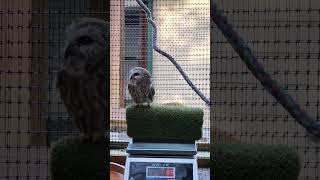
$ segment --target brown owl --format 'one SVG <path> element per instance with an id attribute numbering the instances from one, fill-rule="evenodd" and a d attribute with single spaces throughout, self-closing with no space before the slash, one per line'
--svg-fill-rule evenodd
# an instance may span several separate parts
<path id="1" fill-rule="evenodd" d="M 75 20 L 66 28 L 63 55 L 63 66 L 57 74 L 56 85 L 60 93 L 60 95 L 75 125 L 83 136 L 93 141 L 102 140 L 105 133 L 106 127 L 107 99 L 109 95 L 108 90 L 109 80 L 108 76 L 109 48 L 109 24 L 102 20 L 94 18 L 81 18 Z"/>
<path id="2" fill-rule="evenodd" d="M 152 103 L 155 93 L 155 91 L 152 85 L 150 73 L 145 69 L 140 67 L 136 67 L 131 70 L 130 69 L 129 78 L 128 89 L 131 96 L 133 100 L 136 105 L 145 105 L 150 106 L 150 103 Z"/>

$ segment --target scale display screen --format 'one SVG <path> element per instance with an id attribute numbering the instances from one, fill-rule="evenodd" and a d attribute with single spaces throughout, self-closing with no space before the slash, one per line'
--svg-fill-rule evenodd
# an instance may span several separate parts
<path id="1" fill-rule="evenodd" d="M 175 167 L 156 167 L 148 166 L 146 170 L 146 177 L 149 178 L 175 178 Z"/>
<path id="2" fill-rule="evenodd" d="M 129 176 L 129 180 L 193 180 L 193 164 L 191 163 L 175 163 L 155 162 L 131 162 L 130 165 Z"/>

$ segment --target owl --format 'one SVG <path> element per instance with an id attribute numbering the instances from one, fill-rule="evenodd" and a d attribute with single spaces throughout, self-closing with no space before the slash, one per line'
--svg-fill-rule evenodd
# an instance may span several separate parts
<path id="1" fill-rule="evenodd" d="M 154 98 L 155 92 L 155 91 L 152 85 L 150 73 L 145 69 L 140 67 L 136 67 L 132 69 L 131 68 L 129 75 L 129 77 L 128 90 L 135 104 L 139 106 L 142 105 L 150 106 L 150 103 L 152 103 Z"/>
<path id="2" fill-rule="evenodd" d="M 106 118 L 108 106 L 107 102 L 108 94 L 108 84 L 109 80 L 108 76 L 109 52 L 109 24 L 101 19 L 91 18 L 81 18 L 75 20 L 66 28 L 63 55 L 63 67 L 58 71 L 56 79 L 56 86 L 71 118 L 74 124 L 79 130 L 84 138 L 94 141 L 102 140 L 106 130 Z"/>

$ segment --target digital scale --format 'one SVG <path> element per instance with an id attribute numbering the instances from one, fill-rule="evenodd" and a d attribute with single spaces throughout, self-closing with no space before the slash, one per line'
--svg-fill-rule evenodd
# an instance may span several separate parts
<path id="1" fill-rule="evenodd" d="M 154 143 L 134 142 L 130 142 L 127 148 L 128 155 L 126 160 L 124 180 L 198 180 L 198 170 L 196 154 L 197 154 L 197 148 L 195 143 L 188 144 L 168 143 Z"/>

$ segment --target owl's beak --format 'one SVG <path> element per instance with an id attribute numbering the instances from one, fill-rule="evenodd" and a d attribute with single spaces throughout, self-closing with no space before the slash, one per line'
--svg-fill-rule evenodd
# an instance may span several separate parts
<path id="1" fill-rule="evenodd" d="M 130 84 L 135 85 L 137 83 L 137 79 L 133 76 L 131 77 L 130 78 Z"/>
<path id="2" fill-rule="evenodd" d="M 75 55 L 79 53 L 79 46 L 75 43 L 73 42 L 69 44 L 67 48 L 66 46 L 66 48 L 64 52 L 65 52 L 64 57 L 66 58 L 70 56 Z"/>

